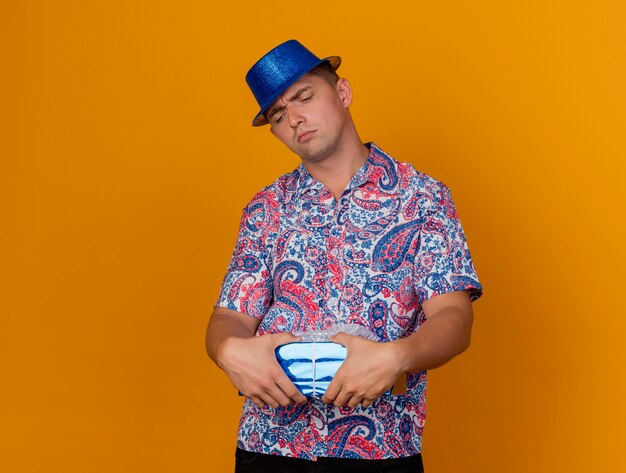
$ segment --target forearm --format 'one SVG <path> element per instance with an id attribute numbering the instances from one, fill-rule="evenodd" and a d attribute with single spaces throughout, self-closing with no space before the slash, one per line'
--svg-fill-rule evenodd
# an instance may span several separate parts
<path id="1" fill-rule="evenodd" d="M 418 331 L 408 337 L 392 342 L 397 350 L 399 363 L 403 372 L 416 372 L 435 368 L 443 365 L 468 348 L 470 343 L 473 315 L 470 304 L 466 306 L 450 306 L 442 308 L 427 318 Z"/>
<path id="2" fill-rule="evenodd" d="M 222 308 L 216 308 L 213 313 L 206 333 L 206 345 L 207 353 L 226 374 L 237 389 L 260 408 L 267 404 L 274 407 L 306 402 L 306 399 L 289 379 L 276 360 L 275 347 L 298 340 L 293 334 L 286 332 L 255 337 L 260 320 L 238 312 Z"/>
<path id="3" fill-rule="evenodd" d="M 209 356 L 219 367 L 223 369 L 222 362 L 222 353 L 225 345 L 233 338 L 249 338 L 254 336 L 256 331 L 256 324 L 251 320 L 245 322 L 241 319 L 248 316 L 231 310 L 219 307 L 215 307 L 206 332 L 206 349 Z"/>

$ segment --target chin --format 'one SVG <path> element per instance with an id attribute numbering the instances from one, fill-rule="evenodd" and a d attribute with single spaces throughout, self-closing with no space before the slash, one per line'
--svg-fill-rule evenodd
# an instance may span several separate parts
<path id="1" fill-rule="evenodd" d="M 301 158 L 313 162 L 319 162 L 325 159 L 334 152 L 335 148 L 332 144 L 324 144 L 317 146 L 313 146 L 309 149 L 305 149 L 298 153 Z"/>
<path id="2" fill-rule="evenodd" d="M 317 153 L 313 154 L 304 152 L 306 153 L 304 153 L 300 154 L 300 157 L 304 160 L 311 162 L 320 162 L 327 158 L 328 154 L 326 153 Z"/>

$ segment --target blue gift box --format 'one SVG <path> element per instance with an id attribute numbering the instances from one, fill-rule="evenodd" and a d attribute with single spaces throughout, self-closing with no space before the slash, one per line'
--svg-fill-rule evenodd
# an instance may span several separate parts
<path id="1" fill-rule="evenodd" d="M 345 360 L 347 353 L 347 349 L 341 345 L 333 342 L 296 342 L 277 347 L 275 351 L 277 360 L 289 378 L 300 391 L 304 395 L 308 397 L 322 397 L 340 366 Z"/>

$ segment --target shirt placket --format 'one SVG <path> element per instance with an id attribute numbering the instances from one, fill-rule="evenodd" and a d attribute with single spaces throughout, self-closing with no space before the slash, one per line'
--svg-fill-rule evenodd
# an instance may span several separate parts
<path id="1" fill-rule="evenodd" d="M 333 198 L 328 205 L 329 219 L 324 231 L 324 243 L 329 265 L 328 269 L 329 275 L 328 281 L 333 285 L 335 290 L 329 308 L 333 316 L 335 322 L 345 322 L 347 315 L 342 313 L 340 305 L 343 290 L 346 282 L 347 270 L 344 257 L 345 241 L 345 225 L 339 223 L 339 216 L 342 210 L 349 202 L 349 192 L 346 192 L 338 201 Z"/>
<path id="2" fill-rule="evenodd" d="M 341 275 L 342 273 L 341 288 L 338 299 L 337 316 L 339 323 L 345 323 L 350 315 L 348 307 L 344 304 L 338 304 L 342 297 L 343 293 L 346 287 L 348 275 L 350 268 L 346 263 L 345 255 L 346 249 L 346 245 L 347 229 L 345 224 L 339 222 L 339 215 L 345 212 L 350 204 L 350 200 L 351 190 L 347 190 L 340 198 L 336 206 L 333 216 L 333 230 L 335 238 L 338 240 L 338 260 L 341 266 Z"/>

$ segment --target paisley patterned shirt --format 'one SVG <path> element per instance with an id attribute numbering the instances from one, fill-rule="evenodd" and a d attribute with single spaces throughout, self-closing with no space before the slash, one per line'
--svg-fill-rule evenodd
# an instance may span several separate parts
<path id="1" fill-rule="evenodd" d="M 426 319 L 420 304 L 431 297 L 452 291 L 468 290 L 473 302 L 482 292 L 450 192 L 445 185 L 416 170 L 410 164 L 398 162 L 370 142 L 368 160 L 353 177 L 338 201 L 322 183 L 311 176 L 302 164 L 258 193 L 244 209 L 237 242 L 216 306 L 226 307 L 260 319 L 258 334 L 311 329 L 323 329 L 337 322 L 360 324 L 368 328 L 383 342 L 405 337 L 415 332 Z M 382 396 L 368 408 L 334 407 L 314 398 L 302 405 L 258 408 L 246 398 L 238 431 L 238 447 L 249 451 L 311 459 L 321 456 L 330 457 L 380 459 L 413 455 L 421 452 L 421 436 L 425 420 L 426 371 L 407 375 L 407 394 Z"/>

